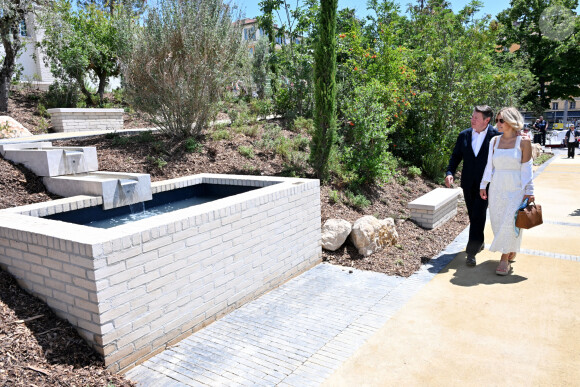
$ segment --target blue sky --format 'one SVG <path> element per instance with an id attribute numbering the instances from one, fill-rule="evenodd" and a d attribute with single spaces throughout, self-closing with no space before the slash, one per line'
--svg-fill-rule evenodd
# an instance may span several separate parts
<path id="1" fill-rule="evenodd" d="M 483 16 L 485 14 L 490 14 L 494 16 L 509 6 L 507 1 L 494 0 L 492 1 L 483 1 L 484 4 L 479 16 Z M 367 12 L 366 7 L 366 0 L 339 0 L 338 10 L 346 7 L 355 9 L 357 16 L 365 16 Z M 245 8 L 246 17 L 254 17 L 260 14 L 259 0 L 238 0 L 237 3 L 243 8 Z M 451 0 L 452 8 L 455 12 L 459 11 L 471 1 L 469 0 Z M 407 4 L 411 3 L 415 4 L 416 0 L 397 0 L 395 1 L 401 5 L 401 9 L 403 12 L 407 9 Z M 289 2 L 293 6 L 297 3 L 291 0 Z"/>

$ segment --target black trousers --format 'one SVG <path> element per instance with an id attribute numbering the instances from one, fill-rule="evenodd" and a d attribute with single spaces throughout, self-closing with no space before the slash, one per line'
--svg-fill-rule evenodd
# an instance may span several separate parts
<path id="1" fill-rule="evenodd" d="M 467 255 L 473 255 L 477 254 L 484 243 L 484 231 L 486 219 L 486 213 L 488 205 L 488 201 L 480 198 L 479 187 L 468 189 L 463 189 L 464 196 L 468 213 L 470 223 L 469 238 L 466 250 Z"/>
<path id="2" fill-rule="evenodd" d="M 546 138 L 546 131 L 540 131 L 540 144 L 543 146 L 545 146 Z"/>
<path id="3" fill-rule="evenodd" d="M 568 153 L 568 157 L 574 158 L 576 146 L 576 142 L 567 142 Z"/>

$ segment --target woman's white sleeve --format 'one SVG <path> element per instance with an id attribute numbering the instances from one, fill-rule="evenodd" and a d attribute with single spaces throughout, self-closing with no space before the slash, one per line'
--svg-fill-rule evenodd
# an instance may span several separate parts
<path id="1" fill-rule="evenodd" d="M 493 160 L 493 154 L 495 141 L 494 140 L 498 137 L 493 137 L 489 145 L 488 159 L 487 162 L 482 179 L 480 183 L 480 189 L 485 189 L 490 181 L 494 171 L 492 158 Z"/>
<path id="2" fill-rule="evenodd" d="M 532 167 L 533 169 L 533 162 L 531 158 L 528 162 L 521 163 L 521 170 L 520 168 L 521 176 L 521 185 L 524 189 L 524 195 L 534 195 L 533 172 Z"/>

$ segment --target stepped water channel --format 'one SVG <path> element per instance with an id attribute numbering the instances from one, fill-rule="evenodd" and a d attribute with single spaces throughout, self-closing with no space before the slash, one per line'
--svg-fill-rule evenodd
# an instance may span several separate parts
<path id="1" fill-rule="evenodd" d="M 320 223 L 320 193 L 318 180 L 278 177 L 201 174 L 151 183 L 150 175 L 99 171 L 94 147 L 53 147 L 51 143 L 0 144 L 0 156 L 25 166 L 42 178 L 47 189 L 63 198 L 46 202 L 0 210 L 0 266 L 16 277 L 23 288 L 43 300 L 61 317 L 69 321 L 95 350 L 103 356 L 106 366 L 115 371 L 127 370 L 156 353 L 321 262 Z M 140 213 L 144 207 L 147 214 L 132 214 L 136 207 Z"/>

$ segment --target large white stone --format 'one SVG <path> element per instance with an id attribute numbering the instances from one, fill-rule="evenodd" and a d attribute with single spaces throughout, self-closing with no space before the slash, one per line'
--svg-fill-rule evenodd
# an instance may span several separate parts
<path id="1" fill-rule="evenodd" d="M 540 144 L 532 144 L 532 158 L 534 159 L 540 156 L 542 152 L 542 148 Z"/>
<path id="2" fill-rule="evenodd" d="M 351 223 L 345 220 L 339 219 L 328 219 L 322 227 L 322 247 L 327 250 L 334 251 L 341 247 L 351 232 L 352 228 Z"/>
<path id="3" fill-rule="evenodd" d="M 31 132 L 18 122 L 12 118 L 8 116 L 0 116 L 0 138 L 14 138 L 32 136 Z"/>
<path id="4" fill-rule="evenodd" d="M 398 238 L 398 234 L 396 230 L 394 221 L 392 218 L 388 218 L 380 220 L 372 216 L 364 216 L 356 221 L 354 224 L 350 235 L 353 242 L 359 253 L 364 256 L 368 256 L 382 249 L 387 246 L 395 244 Z"/>

